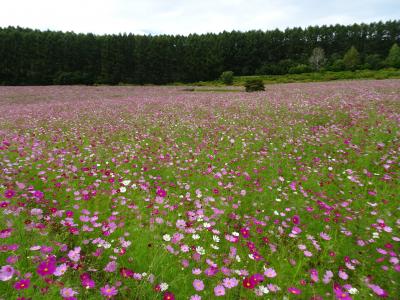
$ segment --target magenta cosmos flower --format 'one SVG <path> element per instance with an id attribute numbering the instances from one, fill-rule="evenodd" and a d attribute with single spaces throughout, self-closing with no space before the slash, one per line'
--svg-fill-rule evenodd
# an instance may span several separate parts
<path id="1" fill-rule="evenodd" d="M 250 277 L 246 277 L 243 281 L 243 283 L 242 283 L 244 287 L 245 288 L 249 289 L 253 289 L 256 285 L 257 284 L 254 280 L 254 278 Z"/>
<path id="2" fill-rule="evenodd" d="M 9 198 L 11 198 L 15 195 L 15 191 L 10 189 L 8 190 L 6 190 L 4 194 L 5 198 L 11 199 Z"/>
<path id="3" fill-rule="evenodd" d="M 175 296 L 174 295 L 172 292 L 165 292 L 163 296 L 163 300 L 175 300 Z"/>
<path id="4" fill-rule="evenodd" d="M 244 238 L 246 239 L 250 237 L 250 233 L 248 229 L 246 228 L 241 228 L 240 231 L 241 235 L 242 233 L 243 238 Z"/>
<path id="5" fill-rule="evenodd" d="M 82 286 L 87 289 L 96 287 L 95 286 L 95 282 L 93 281 L 88 273 L 85 273 L 80 276 Z"/>
<path id="6" fill-rule="evenodd" d="M 22 279 L 18 281 L 14 284 L 14 287 L 16 290 L 20 290 L 29 288 L 30 284 L 30 280 L 28 279 Z"/>
<path id="7" fill-rule="evenodd" d="M 47 260 L 40 263 L 37 269 L 37 273 L 41 276 L 43 277 L 48 275 L 52 275 L 55 272 L 56 268 L 56 261 L 54 257 L 52 257 L 48 259 Z"/>
<path id="8" fill-rule="evenodd" d="M 297 225 L 300 223 L 300 217 L 298 215 L 294 215 L 292 218 L 292 222 Z"/>
<path id="9" fill-rule="evenodd" d="M 157 195 L 164 198 L 165 196 L 166 198 L 167 192 L 166 191 L 162 189 L 158 189 L 157 191 Z"/>
<path id="10" fill-rule="evenodd" d="M 101 288 L 101 294 L 107 298 L 110 298 L 118 294 L 118 290 L 113 286 L 109 286 L 107 283 L 107 285 Z"/>
<path id="11" fill-rule="evenodd" d="M 293 293 L 291 294 L 299 295 L 301 294 L 301 290 L 294 287 L 289 287 L 288 290 L 288 292 Z"/>

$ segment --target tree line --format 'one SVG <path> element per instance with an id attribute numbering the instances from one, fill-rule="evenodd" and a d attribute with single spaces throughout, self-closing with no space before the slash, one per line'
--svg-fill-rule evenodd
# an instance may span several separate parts
<path id="1" fill-rule="evenodd" d="M 239 32 L 235 31 L 216 34 L 164 35 L 148 36 L 129 34 L 107 35 L 79 34 L 68 32 L 42 31 L 16 27 L 0 28 L 0 84 L 7 85 L 72 84 L 116 84 L 121 83 L 144 84 L 161 84 L 175 82 L 193 82 L 217 79 L 223 71 L 232 71 L 236 75 L 250 75 L 298 73 L 314 70 L 375 69 L 389 66 L 400 67 L 400 63 L 396 57 L 399 48 L 395 44 L 400 42 L 400 20 L 365 24 L 320 26 L 280 30 Z M 395 58 L 388 59 L 389 51 L 394 52 Z"/>

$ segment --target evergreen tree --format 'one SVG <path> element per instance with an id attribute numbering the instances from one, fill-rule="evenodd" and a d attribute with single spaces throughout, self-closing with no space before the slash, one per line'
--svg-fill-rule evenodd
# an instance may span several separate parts
<path id="1" fill-rule="evenodd" d="M 360 57 L 359 53 L 355 47 L 353 45 L 346 53 L 343 58 L 343 62 L 346 69 L 351 70 L 355 70 L 358 65 L 359 65 L 360 61 Z"/>
<path id="2" fill-rule="evenodd" d="M 391 67 L 398 68 L 400 68 L 400 48 L 396 42 L 391 48 L 388 55 L 386 59 L 386 64 Z"/>

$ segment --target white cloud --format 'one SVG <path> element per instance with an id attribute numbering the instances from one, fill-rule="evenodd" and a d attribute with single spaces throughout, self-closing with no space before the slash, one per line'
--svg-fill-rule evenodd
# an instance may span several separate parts
<path id="1" fill-rule="evenodd" d="M 0 26 L 18 26 L 31 28 L 81 32 L 92 32 L 97 34 L 126 32 L 139 33 L 156 33 L 179 34 L 215 32 L 220 32 L 224 30 L 245 30 L 258 29 L 265 30 L 279 28 L 283 29 L 287 27 L 342 23 L 367 22 L 392 19 L 397 19 L 400 14 L 400 1 L 392 0 L 352 0 L 321 1 L 313 0 L 206 0 L 201 1 L 193 0 L 147 0 L 143 1 L 133 0 L 71 0 L 67 1 L 33 0 L 1 0 L 0 9 Z"/>

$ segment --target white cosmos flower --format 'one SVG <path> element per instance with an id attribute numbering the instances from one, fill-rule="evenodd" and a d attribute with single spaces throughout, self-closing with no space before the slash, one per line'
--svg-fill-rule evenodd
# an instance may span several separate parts
<path id="1" fill-rule="evenodd" d="M 201 237 L 197 234 L 193 234 L 192 237 L 192 239 L 197 240 Z"/>
<path id="2" fill-rule="evenodd" d="M 120 187 L 120 189 L 119 189 L 121 193 L 125 193 L 126 192 L 126 188 L 124 187 Z"/>
<path id="3" fill-rule="evenodd" d="M 171 236 L 168 234 L 164 234 L 163 236 L 163 240 L 167 242 L 169 242 L 171 240 Z"/>
<path id="4" fill-rule="evenodd" d="M 237 232 L 232 232 L 232 235 L 238 237 L 239 235 L 239 233 Z"/>
<path id="5" fill-rule="evenodd" d="M 205 251 L 203 247 L 199 246 L 196 247 L 196 252 L 201 255 L 204 255 L 205 253 Z"/>
<path id="6" fill-rule="evenodd" d="M 261 285 L 259 287 L 260 292 L 262 292 L 264 294 L 268 294 L 269 293 L 269 289 L 265 286 Z"/>
<path id="7" fill-rule="evenodd" d="M 206 222 L 204 223 L 203 224 L 204 228 L 210 228 L 211 226 L 211 224 L 207 222 Z"/>
<path id="8" fill-rule="evenodd" d="M 218 250 L 219 250 L 219 246 L 213 244 L 210 245 L 213 249 Z"/>
<path id="9" fill-rule="evenodd" d="M 122 180 L 122 184 L 125 186 L 128 186 L 131 182 L 131 180 L 125 180 L 123 182 Z"/>
<path id="10" fill-rule="evenodd" d="M 160 290 L 163 291 L 167 290 L 169 286 L 167 283 L 164 282 L 160 284 Z"/>
<path id="11" fill-rule="evenodd" d="M 220 240 L 220 239 L 217 235 L 213 235 L 213 240 L 218 243 Z"/>
<path id="12" fill-rule="evenodd" d="M 348 290 L 349 293 L 355 295 L 353 294 L 358 294 L 358 292 L 359 292 L 357 288 L 352 288 Z"/>

